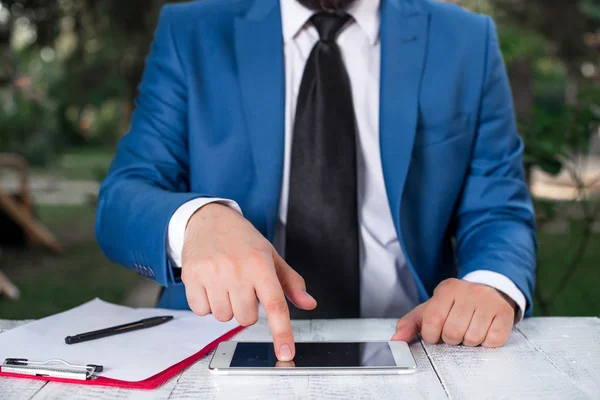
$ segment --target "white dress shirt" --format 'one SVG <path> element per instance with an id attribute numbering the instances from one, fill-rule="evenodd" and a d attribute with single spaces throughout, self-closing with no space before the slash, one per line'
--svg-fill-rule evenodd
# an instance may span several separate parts
<path id="1" fill-rule="evenodd" d="M 379 10 L 380 0 L 356 0 L 347 11 L 354 19 L 339 34 L 337 41 L 342 53 L 351 83 L 358 135 L 357 145 L 358 193 L 360 240 L 360 282 L 361 316 L 367 318 L 388 317 L 399 318 L 419 304 L 417 290 L 403 253 L 395 230 L 385 187 L 379 143 L 380 75 L 381 46 L 379 38 L 380 20 Z M 285 139 L 284 169 L 278 222 L 274 245 L 281 255 L 285 255 L 285 233 L 288 205 L 291 148 L 297 98 L 306 63 L 313 48 L 319 39 L 318 33 L 309 20 L 314 13 L 295 0 L 280 0 L 281 6 L 285 60 L 286 94 Z M 167 248 L 174 266 L 181 267 L 181 255 L 183 247 L 185 229 L 190 218 L 202 206 L 214 202 L 226 204 L 242 213 L 240 207 L 233 201 L 225 199 L 204 198 L 191 201 L 180 207 L 173 216 L 169 224 Z M 468 274 L 464 279 L 496 288 L 514 300 L 520 309 L 516 320 L 521 320 L 526 304 L 525 297 L 510 279 L 498 273 L 485 270 L 482 264 L 482 270 Z"/>

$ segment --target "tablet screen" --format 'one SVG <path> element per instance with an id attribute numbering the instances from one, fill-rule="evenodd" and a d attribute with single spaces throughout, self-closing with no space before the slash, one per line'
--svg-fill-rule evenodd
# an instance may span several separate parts
<path id="1" fill-rule="evenodd" d="M 309 368 L 345 368 L 370 367 L 374 368 L 389 367 L 396 367 L 393 355 L 387 342 L 345 343 L 326 342 L 320 343 L 296 343 L 296 355 L 292 363 L 279 363 L 276 357 L 272 343 L 246 343 L 242 342 L 237 345 L 229 368 L 271 368 L 282 367 Z"/>

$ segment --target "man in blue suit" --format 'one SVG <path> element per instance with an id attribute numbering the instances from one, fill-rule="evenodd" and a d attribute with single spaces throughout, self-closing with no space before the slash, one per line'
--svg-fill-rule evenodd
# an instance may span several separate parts
<path id="1" fill-rule="evenodd" d="M 514 323 L 531 313 L 536 251 L 534 215 L 522 168 L 523 145 L 517 134 L 510 89 L 492 19 L 432 0 L 206 0 L 164 7 L 141 85 L 131 130 L 121 141 L 112 168 L 101 189 L 97 223 L 98 241 L 109 258 L 166 286 L 159 306 L 213 314 L 222 322 L 235 317 L 243 326 L 257 321 L 259 300 L 267 312 L 278 358 L 286 362 L 296 354 L 290 318 L 400 317 L 393 340 L 408 340 L 419 332 L 427 342 L 496 347 L 506 343 Z"/>

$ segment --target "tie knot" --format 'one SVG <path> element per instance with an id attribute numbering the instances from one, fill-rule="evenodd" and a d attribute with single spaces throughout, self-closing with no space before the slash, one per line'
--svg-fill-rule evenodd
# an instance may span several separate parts
<path id="1" fill-rule="evenodd" d="M 342 27 L 352 18 L 347 14 L 330 13 L 322 12 L 314 15 L 311 19 L 311 21 L 319 33 L 321 41 L 330 42 L 335 41 Z"/>

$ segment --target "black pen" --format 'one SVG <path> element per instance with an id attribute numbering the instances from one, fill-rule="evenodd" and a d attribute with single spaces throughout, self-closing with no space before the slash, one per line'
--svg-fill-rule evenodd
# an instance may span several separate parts
<path id="1" fill-rule="evenodd" d="M 145 319 L 135 322 L 94 331 L 65 337 L 65 344 L 74 344 L 78 343 L 102 338 L 115 335 L 134 331 L 157 326 L 167 322 L 173 320 L 174 316 L 159 316 L 161 317 L 156 317 Z"/>

